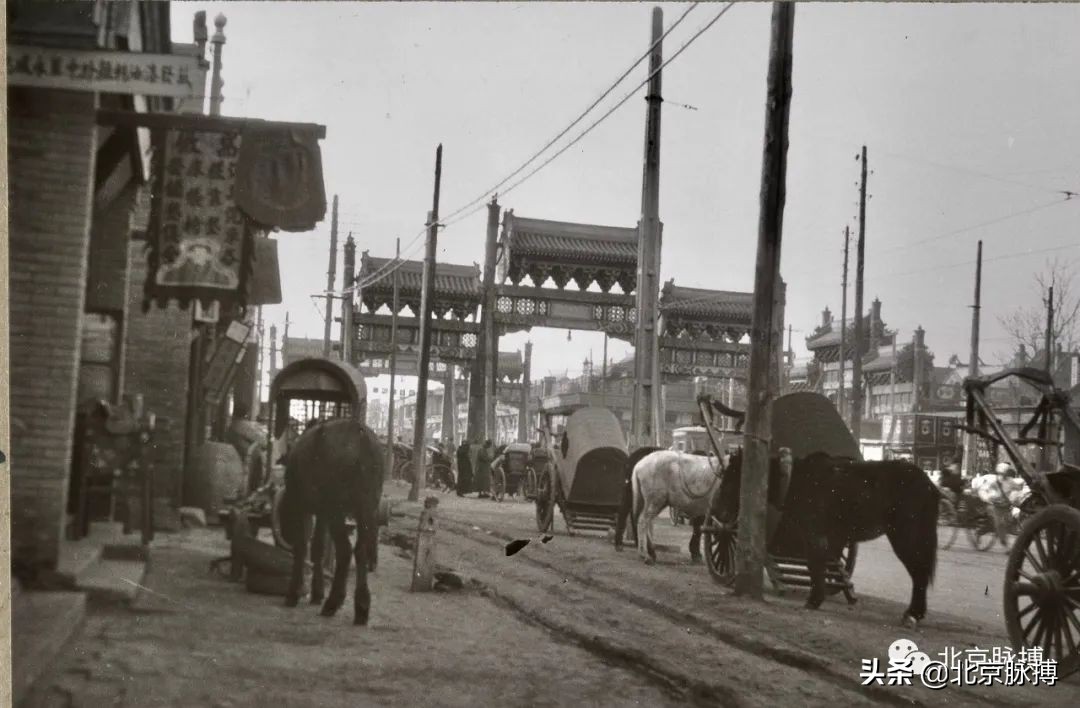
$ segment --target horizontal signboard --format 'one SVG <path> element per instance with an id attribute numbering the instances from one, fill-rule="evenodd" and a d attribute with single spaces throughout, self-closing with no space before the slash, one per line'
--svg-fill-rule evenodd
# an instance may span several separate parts
<path id="1" fill-rule="evenodd" d="M 198 98 L 197 72 L 206 71 L 197 57 L 179 55 L 100 50 L 63 49 L 9 45 L 7 59 L 8 85 L 121 94 L 183 98 Z"/>

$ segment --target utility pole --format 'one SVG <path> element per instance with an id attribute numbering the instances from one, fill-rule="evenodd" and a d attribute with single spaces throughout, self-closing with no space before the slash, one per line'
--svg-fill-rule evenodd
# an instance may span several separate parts
<path id="1" fill-rule="evenodd" d="M 981 312 L 981 281 L 982 259 L 982 241 L 980 240 L 977 247 L 977 254 L 973 311 L 972 318 L 969 369 L 969 377 L 978 377 L 980 320 Z M 965 451 L 962 461 L 962 473 L 965 478 L 972 472 L 974 459 L 976 452 L 976 439 L 974 434 L 969 432 L 965 437 Z"/>
<path id="2" fill-rule="evenodd" d="M 775 368 L 775 352 L 782 347 L 782 332 L 773 320 L 778 316 L 781 285 L 779 270 L 781 255 L 783 212 L 786 194 L 786 164 L 790 110 L 794 3 L 774 1 L 772 13 L 761 186 L 759 224 L 752 325 L 748 399 L 745 422 L 744 447 L 735 566 L 735 592 L 756 599 L 762 599 L 762 573 L 766 556 L 766 496 L 770 465 L 771 404 L 776 395 L 778 377 L 770 371 Z"/>
<path id="3" fill-rule="evenodd" d="M 276 325 L 271 324 L 270 329 L 270 358 L 268 367 L 270 380 L 272 381 L 277 371 L 277 329 Z"/>
<path id="4" fill-rule="evenodd" d="M 531 383 L 531 370 L 532 342 L 528 340 L 525 344 L 522 378 L 522 391 L 520 399 L 521 410 L 519 419 L 518 442 L 528 442 L 529 438 L 528 413 L 528 405 L 529 391 Z"/>
<path id="5" fill-rule="evenodd" d="M 391 327 L 391 345 L 389 362 L 390 372 L 390 379 L 387 432 L 387 474 L 393 469 L 394 449 L 395 403 L 396 363 L 398 346 L 397 339 L 397 330 L 399 303 L 398 269 L 400 265 L 400 238 L 396 238 L 396 245 L 394 269 L 392 273 L 393 282 L 393 301 Z"/>
<path id="6" fill-rule="evenodd" d="M 839 365 L 838 409 L 843 418 L 847 409 L 845 372 L 846 364 L 847 324 L 846 326 L 848 273 L 850 230 L 849 226 L 845 226 L 844 237 L 844 255 L 842 285 L 841 326 L 841 339 Z"/>
<path id="7" fill-rule="evenodd" d="M 494 427 L 494 414 L 493 391 L 489 394 L 489 367 L 494 368 L 497 357 L 497 342 L 491 342 L 495 339 L 494 312 L 495 303 L 494 290 L 495 266 L 500 209 L 496 195 L 488 206 L 488 218 L 485 245 L 485 257 L 482 278 L 481 326 L 477 339 L 477 347 L 469 382 L 469 396 L 466 438 L 471 445 L 480 445 L 485 438 L 490 438 Z"/>
<path id="8" fill-rule="evenodd" d="M 792 339 L 793 327 L 789 323 L 788 327 L 787 360 L 785 366 L 785 391 L 790 387 L 790 382 L 791 370 L 793 365 L 794 355 L 792 343 Z"/>
<path id="9" fill-rule="evenodd" d="M 338 206 L 338 196 L 334 195 L 332 206 L 332 213 L 329 258 L 327 277 L 327 289 L 324 322 L 324 339 L 323 356 L 329 358 L 331 354 L 331 332 L 333 317 L 333 294 L 335 282 L 337 254 Z"/>
<path id="10" fill-rule="evenodd" d="M 257 420 L 261 405 L 261 388 L 264 359 L 263 351 L 264 347 L 264 331 L 262 306 L 257 306 L 257 320 L 255 332 L 255 373 L 253 382 L 252 401 L 249 412 L 249 420 Z"/>
<path id="11" fill-rule="evenodd" d="M 1048 289 L 1046 304 L 1047 308 L 1047 318 L 1044 347 L 1044 361 L 1046 374 L 1052 377 L 1053 373 L 1052 363 L 1053 351 L 1054 289 L 1052 285 Z M 1047 471 L 1049 467 L 1049 457 L 1047 447 L 1044 443 L 1040 448 L 1039 462 L 1041 471 Z M 1050 433 L 1045 414 L 1041 419 L 1039 435 L 1042 440 L 1048 440 Z"/>
<path id="12" fill-rule="evenodd" d="M 658 310 L 661 230 L 659 215 L 659 181 L 661 113 L 662 102 L 661 85 L 663 15 L 661 7 L 653 7 L 652 15 L 648 94 L 642 193 L 642 212 L 639 224 L 636 309 L 639 316 L 635 339 L 635 381 L 632 414 L 632 437 L 636 445 L 656 445 L 660 434 L 659 405 L 660 387 L 658 364 Z"/>
<path id="13" fill-rule="evenodd" d="M 355 303 L 354 299 L 359 293 L 358 289 L 354 290 L 355 280 L 355 242 L 350 232 L 345 245 L 344 254 L 342 314 L 341 345 L 341 361 L 352 366 L 352 352 L 355 333 L 353 324 Z"/>
<path id="14" fill-rule="evenodd" d="M 420 347 L 413 448 L 413 458 L 414 478 L 408 497 L 408 501 L 418 501 L 419 491 L 424 481 L 424 451 L 426 427 L 426 412 L 427 392 L 431 354 L 432 323 L 431 318 L 434 293 L 435 261 L 438 229 L 440 186 L 441 180 L 442 146 L 438 144 L 436 155 L 433 205 L 429 218 L 429 225 L 424 264 L 420 311 Z"/>
<path id="15" fill-rule="evenodd" d="M 853 378 L 851 421 L 851 429 L 857 440 L 861 440 L 861 426 L 863 410 L 862 349 L 864 330 L 862 317 L 864 273 L 866 193 L 867 167 L 867 148 L 863 145 L 861 155 L 861 173 L 859 219 L 859 232 L 857 248 L 857 262 L 854 323 L 855 337 L 854 357 L 852 366 Z"/>

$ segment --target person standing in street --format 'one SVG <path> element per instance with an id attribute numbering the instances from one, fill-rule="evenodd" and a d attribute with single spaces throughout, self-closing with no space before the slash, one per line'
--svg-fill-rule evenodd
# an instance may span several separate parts
<path id="1" fill-rule="evenodd" d="M 456 453 L 458 473 L 456 487 L 456 492 L 459 497 L 464 495 L 472 491 L 472 474 L 471 465 L 469 457 L 469 446 L 468 442 L 463 440 Z"/>
<path id="2" fill-rule="evenodd" d="M 486 440 L 477 457 L 477 464 L 474 477 L 474 487 L 479 493 L 479 498 L 489 498 L 490 478 L 491 464 L 494 458 L 494 448 L 492 440 Z"/>

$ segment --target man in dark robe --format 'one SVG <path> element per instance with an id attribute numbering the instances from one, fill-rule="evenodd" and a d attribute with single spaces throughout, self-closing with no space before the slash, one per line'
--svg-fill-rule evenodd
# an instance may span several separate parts
<path id="1" fill-rule="evenodd" d="M 485 441 L 484 445 L 478 452 L 477 459 L 477 463 L 474 475 L 474 487 L 479 493 L 480 498 L 489 498 L 491 464 L 495 457 L 494 452 L 494 446 L 490 439 Z"/>
<path id="2" fill-rule="evenodd" d="M 456 492 L 458 496 L 463 496 L 467 493 L 472 491 L 472 473 L 469 452 L 469 446 L 468 441 L 463 441 L 456 452 L 458 473 L 456 488 Z"/>

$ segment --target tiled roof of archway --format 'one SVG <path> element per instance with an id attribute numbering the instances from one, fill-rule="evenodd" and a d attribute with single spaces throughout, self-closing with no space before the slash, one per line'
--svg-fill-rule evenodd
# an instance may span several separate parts
<path id="1" fill-rule="evenodd" d="M 676 286 L 672 281 L 668 281 L 662 288 L 660 299 L 661 312 L 665 315 L 705 320 L 721 320 L 734 323 L 751 324 L 753 309 L 753 293 L 748 293 Z"/>
<path id="2" fill-rule="evenodd" d="M 509 244 L 512 253 L 528 256 L 577 262 L 585 261 L 622 266 L 636 267 L 638 232 L 636 227 L 629 228 L 583 224 L 527 218 L 512 215 L 510 219 Z"/>
<path id="3" fill-rule="evenodd" d="M 481 293 L 481 273 L 478 264 L 461 265 L 437 263 L 435 273 L 435 291 L 437 296 L 453 296 L 469 298 L 479 298 Z M 411 294 L 418 296 L 422 288 L 423 262 L 416 260 L 408 260 L 397 269 L 399 290 L 402 295 Z M 370 276 L 389 264 L 393 259 L 373 257 L 365 253 L 361 259 L 361 266 L 359 276 L 361 280 Z M 393 292 L 393 277 L 386 277 L 368 286 L 365 290 Z"/>

